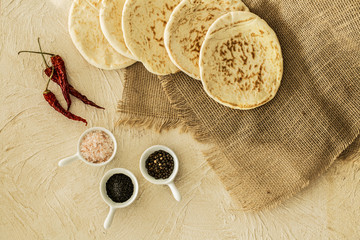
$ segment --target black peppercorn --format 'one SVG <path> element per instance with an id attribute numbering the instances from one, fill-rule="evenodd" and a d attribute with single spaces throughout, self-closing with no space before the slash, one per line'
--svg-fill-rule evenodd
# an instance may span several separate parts
<path id="1" fill-rule="evenodd" d="M 160 150 L 150 154 L 145 163 L 145 166 L 148 172 L 148 174 L 156 179 L 165 179 L 169 178 L 172 173 L 174 169 L 174 161 L 172 155 L 165 151 L 161 150 Z"/>

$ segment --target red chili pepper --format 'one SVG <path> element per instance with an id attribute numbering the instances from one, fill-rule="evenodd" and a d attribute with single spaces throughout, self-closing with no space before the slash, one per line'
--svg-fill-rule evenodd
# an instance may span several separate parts
<path id="1" fill-rule="evenodd" d="M 58 81 L 57 82 L 59 86 L 60 86 L 64 97 L 67 103 L 67 110 L 69 110 L 71 103 L 71 101 L 69 91 L 69 84 L 67 80 L 67 78 L 65 66 L 64 62 L 60 56 L 51 53 L 43 52 L 41 47 L 40 40 L 38 37 L 38 44 L 40 51 L 41 52 L 33 51 L 19 51 L 18 54 L 25 52 L 39 54 L 41 54 L 44 62 L 47 67 L 49 68 L 49 66 L 45 59 L 44 55 L 49 55 L 52 57 L 50 58 L 54 68 L 56 71 Z"/>
<path id="2" fill-rule="evenodd" d="M 68 118 L 77 121 L 81 121 L 85 123 L 87 126 L 87 121 L 84 119 L 68 111 L 62 107 L 56 98 L 56 97 L 51 91 L 46 89 L 43 93 L 43 95 L 45 99 L 49 104 L 51 106 L 57 111 L 59 112 Z"/>
<path id="3" fill-rule="evenodd" d="M 69 91 L 69 84 L 67 78 L 65 66 L 65 64 L 61 57 L 59 55 L 55 55 L 50 58 L 55 70 L 57 74 L 58 85 L 60 86 L 65 100 L 67 103 L 67 110 L 69 110 L 71 103 L 71 101 Z"/>
<path id="4" fill-rule="evenodd" d="M 90 100 L 84 95 L 83 95 L 74 88 L 73 86 L 69 84 L 69 93 L 80 100 L 84 103 L 95 107 L 101 109 L 106 109 L 100 106 L 99 106 Z M 57 75 L 56 67 L 54 70 L 53 77 L 50 79 L 54 82 L 58 84 L 59 84 L 58 73 Z M 51 67 L 47 67 L 44 72 L 49 78 L 53 69 Z"/>
<path id="5" fill-rule="evenodd" d="M 98 108 L 102 108 L 97 105 L 88 99 L 77 91 L 68 83 L 66 73 L 65 66 L 64 62 L 60 56 L 51 53 L 43 52 L 40 44 L 40 40 L 38 37 L 38 43 L 40 52 L 32 51 L 19 51 L 18 54 L 25 52 L 32 53 L 41 54 L 44 62 L 47 67 L 45 70 L 45 72 L 49 77 L 45 90 L 43 93 L 45 99 L 54 109 L 62 114 L 68 118 L 77 121 L 83 121 L 87 126 L 87 122 L 85 119 L 78 116 L 68 111 L 70 107 L 71 103 L 70 94 L 71 94 L 83 101 L 85 103 L 93 106 Z M 63 94 L 68 106 L 67 110 L 63 108 L 59 102 L 56 97 L 48 88 L 51 79 L 61 87 Z M 45 59 L 44 55 L 50 55 L 53 66 L 49 68 L 49 66 Z"/>

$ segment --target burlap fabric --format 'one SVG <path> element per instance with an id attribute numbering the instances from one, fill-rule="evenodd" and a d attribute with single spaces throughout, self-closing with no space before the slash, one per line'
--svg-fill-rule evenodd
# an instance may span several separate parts
<path id="1" fill-rule="evenodd" d="M 225 187 L 244 210 L 258 210 L 271 206 L 292 195 L 307 185 L 327 169 L 339 155 L 359 134 L 360 121 L 360 1 L 355 0 L 335 1 L 256 1 L 245 1 L 250 10 L 267 21 L 277 34 L 282 48 L 284 61 L 284 73 L 281 86 L 276 96 L 272 101 L 257 109 L 244 111 L 227 108 L 210 99 L 203 90 L 201 83 L 181 73 L 158 78 L 150 73 L 139 63 L 128 68 L 125 73 L 125 84 L 123 98 L 119 105 L 122 123 L 155 128 L 159 130 L 181 126 L 192 132 L 197 140 L 213 144 L 206 154 L 208 161 L 223 182 Z"/>

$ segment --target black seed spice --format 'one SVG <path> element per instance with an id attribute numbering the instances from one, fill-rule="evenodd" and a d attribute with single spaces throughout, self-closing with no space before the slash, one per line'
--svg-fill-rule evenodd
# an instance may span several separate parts
<path id="1" fill-rule="evenodd" d="M 172 155 L 165 151 L 161 150 L 160 150 L 150 154 L 145 163 L 146 168 L 148 172 L 148 174 L 156 179 L 167 179 L 172 174 L 174 167 L 174 161 Z"/>
<path id="2" fill-rule="evenodd" d="M 107 194 L 111 200 L 112 199 L 114 202 L 121 203 L 126 201 L 132 196 L 134 189 L 134 187 L 131 178 L 124 174 L 115 174 L 110 177 L 106 183 L 106 188 Z"/>

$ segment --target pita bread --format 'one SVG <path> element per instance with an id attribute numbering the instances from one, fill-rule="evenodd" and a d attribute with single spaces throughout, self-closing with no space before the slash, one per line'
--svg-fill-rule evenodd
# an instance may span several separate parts
<path id="1" fill-rule="evenodd" d="M 99 68 L 109 70 L 123 68 L 135 63 L 134 60 L 127 58 L 115 51 L 107 41 L 101 31 L 99 21 L 99 13 L 98 4 L 94 4 L 90 3 L 86 0 L 74 0 L 70 9 L 69 20 L 69 33 L 74 44 L 84 58 L 91 64 Z M 96 3 L 96 0 L 91 2 Z"/>
<path id="2" fill-rule="evenodd" d="M 123 11 L 122 26 L 126 45 L 135 58 L 142 62 L 148 71 L 158 75 L 166 75 L 179 71 L 177 67 L 173 64 L 168 55 L 164 45 L 164 32 L 166 24 L 173 10 L 180 1 L 181 0 L 127 0 L 124 7 Z"/>
<path id="3" fill-rule="evenodd" d="M 105 37 L 113 48 L 118 52 L 126 57 L 130 58 L 135 60 L 135 57 L 131 53 L 126 46 L 123 36 L 122 27 L 122 12 L 124 4 L 125 4 L 125 0 L 103 0 L 100 9 L 100 23 L 101 29 Z"/>
<path id="4" fill-rule="evenodd" d="M 280 85 L 283 71 L 283 62 L 280 45 L 275 32 L 269 27 L 267 23 L 255 14 L 248 12 L 231 12 L 219 18 L 212 24 L 207 33 L 200 52 L 200 73 L 204 88 L 207 94 L 216 101 L 231 108 L 240 109 L 250 109 L 255 108 L 264 104 L 271 100 L 275 95 Z"/>
<path id="5" fill-rule="evenodd" d="M 175 65 L 184 72 L 193 78 L 200 80 L 199 59 L 199 55 L 200 49 L 206 34 L 211 24 L 219 17 L 229 12 L 236 11 L 250 11 L 240 0 L 183 0 L 174 10 L 170 17 L 169 21 L 166 26 L 164 37 L 165 46 L 170 58 Z"/>
<path id="6" fill-rule="evenodd" d="M 104 0 L 86 0 L 88 3 L 89 4 L 95 8 L 98 9 L 100 8 L 101 2 Z"/>

